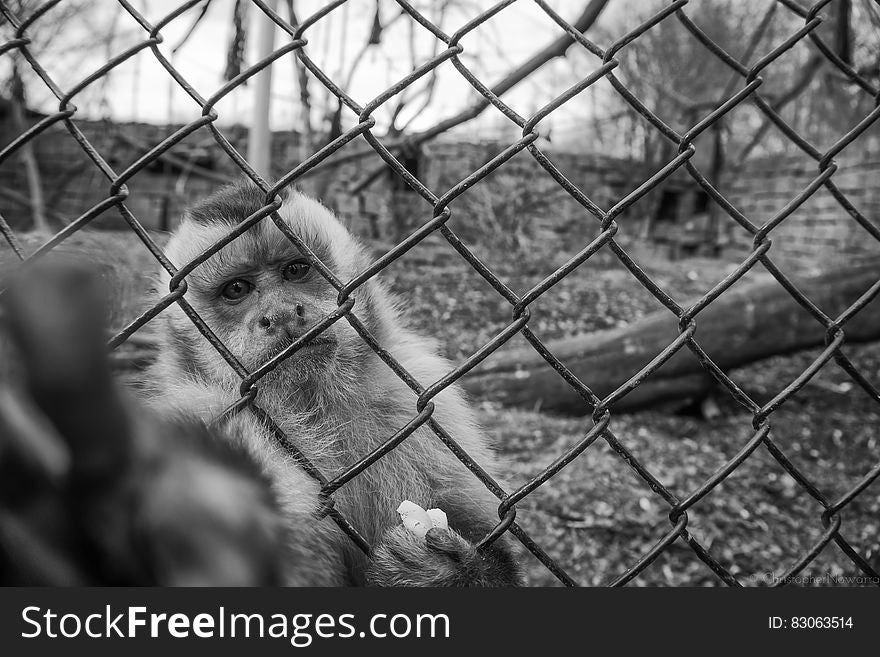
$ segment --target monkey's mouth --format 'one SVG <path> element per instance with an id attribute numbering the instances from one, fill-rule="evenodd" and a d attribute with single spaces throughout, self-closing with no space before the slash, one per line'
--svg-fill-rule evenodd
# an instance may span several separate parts
<path id="1" fill-rule="evenodd" d="M 322 335 L 317 336 L 307 343 L 302 345 L 284 361 L 293 360 L 299 357 L 310 358 L 316 356 L 330 355 L 336 349 L 336 340 L 328 336 Z M 293 341 L 288 339 L 284 339 L 267 349 L 264 355 L 264 361 L 271 360 L 289 348 Z"/>

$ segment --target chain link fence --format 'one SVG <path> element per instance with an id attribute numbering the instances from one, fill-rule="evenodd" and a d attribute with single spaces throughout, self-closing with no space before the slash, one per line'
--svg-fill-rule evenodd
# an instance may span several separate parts
<path id="1" fill-rule="evenodd" d="M 668 508 L 669 528 L 645 554 L 609 584 L 623 585 L 635 578 L 676 541 L 687 546 L 724 584 L 742 584 L 688 529 L 688 512 L 762 446 L 823 510 L 817 520 L 825 528 L 819 540 L 788 567 L 780 582 L 798 574 L 832 541 L 868 577 L 879 578 L 875 568 L 848 542 L 841 512 L 880 475 L 879 462 L 841 496 L 830 500 L 792 461 L 772 437 L 773 414 L 832 359 L 879 405 L 880 393 L 844 352 L 847 323 L 880 293 L 880 279 L 838 317 L 827 316 L 775 265 L 770 253 L 772 231 L 822 187 L 833 196 L 844 212 L 864 229 L 865 240 L 880 241 L 880 228 L 861 213 L 835 184 L 836 157 L 880 117 L 880 90 L 835 53 L 816 31 L 830 0 L 803 7 L 793 0 L 778 0 L 779 5 L 803 18 L 803 26 L 748 66 L 729 54 L 688 17 L 686 0 L 678 0 L 605 48 L 590 41 L 542 0 L 534 3 L 582 49 L 594 57 L 594 65 L 579 82 L 527 118 L 517 114 L 463 64 L 461 39 L 516 0 L 499 2 L 449 35 L 404 0 L 396 0 L 401 9 L 443 44 L 440 52 L 365 105 L 359 104 L 309 57 L 309 34 L 323 18 L 347 2 L 336 0 L 294 26 L 259 0 L 252 2 L 284 32 L 283 43 L 267 57 L 242 71 L 207 98 L 202 97 L 160 49 L 163 28 L 199 6 L 202 0 L 190 0 L 152 24 L 127 0 L 117 2 L 143 28 L 143 38 L 77 82 L 54 80 L 31 51 L 29 37 L 59 0 L 49 0 L 26 15 L 17 15 L 10 2 L 0 0 L 0 11 L 6 19 L 0 57 L 20 56 L 57 99 L 57 108 L 0 150 L 1 164 L 52 125 L 61 124 L 107 181 L 107 196 L 42 245 L 30 258 L 44 254 L 109 210 L 115 209 L 172 279 L 167 295 L 113 337 L 109 347 L 116 348 L 173 303 L 178 305 L 241 378 L 241 399 L 223 414 L 253 412 L 265 420 L 278 440 L 322 486 L 323 514 L 340 526 L 363 551 L 371 549 L 360 533 L 333 505 L 333 494 L 425 424 L 499 500 L 497 527 L 481 542 L 486 545 L 509 531 L 565 585 L 578 583 L 541 547 L 541 536 L 530 536 L 516 520 L 518 503 L 557 474 L 599 439 L 604 440 Z M 342 473 L 321 473 L 259 407 L 258 381 L 280 363 L 278 357 L 251 373 L 242 366 L 187 302 L 187 276 L 203 262 L 260 221 L 272 221 L 338 292 L 338 308 L 295 343 L 299 347 L 336 321 L 346 321 L 390 368 L 419 396 L 410 422 L 379 448 Z M 476 463 L 433 416 L 433 398 L 484 361 L 519 332 L 590 408 L 591 421 L 581 440 L 517 490 L 505 490 Z M 356 313 L 358 288 L 431 235 L 438 234 L 510 304 L 510 324 L 438 382 L 419 382 L 379 345 Z M 624 384 L 602 399 L 563 364 L 529 327 L 531 304 L 599 251 L 611 252 L 678 321 L 679 335 Z M 350 281 L 339 280 L 279 218 L 279 192 L 358 138 L 362 137 L 400 179 L 424 200 L 425 222 Z M 699 486 L 682 498 L 669 489 L 616 437 L 612 428 L 613 406 L 678 351 L 688 349 L 720 385 L 752 414 L 752 439 Z M 451 202 L 524 150 L 595 220 L 596 238 L 522 296 L 511 290 L 449 227 Z M 265 193 L 265 205 L 193 261 L 177 269 L 128 206 L 128 181 L 195 131 L 208 132 L 238 168 Z M 372 131 L 377 108 L 447 61 L 498 111 L 521 128 L 523 136 L 447 190 L 433 190 L 425 186 Z M 681 305 L 641 268 L 619 242 L 617 218 L 677 170 L 683 170 L 723 209 L 724 215 L 754 237 L 751 252 L 733 271 L 690 306 Z M 766 404 L 756 403 L 704 352 L 695 336 L 701 313 L 759 262 L 825 332 L 825 348 L 807 369 Z M 218 127 L 217 103 L 247 80 L 283 57 L 295 57 L 358 119 L 356 124 L 272 183 L 259 176 Z M 555 110 L 603 78 L 657 131 L 678 149 L 660 170 L 608 209 L 599 207 L 559 170 L 538 144 L 537 126 Z M 729 202 L 694 163 L 694 140 L 742 103 L 753 103 L 786 138 L 816 163 L 815 178 L 768 222 L 757 225 Z M 147 49 L 201 111 L 199 115 L 119 172 L 112 167 L 77 126 L 76 95 L 128 60 Z M 651 111 L 615 74 L 619 53 L 663 21 L 676 21 L 738 77 L 741 83 L 682 134 L 673 129 Z M 874 99 L 874 109 L 827 150 L 819 151 L 784 120 L 763 94 L 761 72 L 800 41 L 809 45 L 860 92 Z M 11 227 L 0 216 L 0 231 L 11 249 L 23 260 L 26 255 Z"/>

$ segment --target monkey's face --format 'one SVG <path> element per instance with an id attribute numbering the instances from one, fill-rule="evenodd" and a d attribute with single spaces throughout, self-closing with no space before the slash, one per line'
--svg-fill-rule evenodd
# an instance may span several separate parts
<path id="1" fill-rule="evenodd" d="M 232 241 L 187 276 L 189 287 L 185 297 L 216 335 L 251 373 L 265 364 L 337 309 L 337 291 L 308 261 L 270 219 L 266 219 Z M 361 250 L 329 211 L 310 199 L 298 195 L 282 207 L 279 213 L 288 225 L 339 278 L 354 275 Z M 344 319 L 323 330 L 286 359 L 264 379 L 262 383 L 285 381 L 303 383 L 321 376 L 338 376 L 351 369 L 346 366 L 364 350 L 364 343 Z M 262 205 L 262 198 L 236 210 L 234 204 L 211 201 L 200 207 L 207 220 L 194 210 L 169 243 L 168 252 L 174 263 L 181 266 L 220 239 L 235 225 Z M 196 333 L 190 321 L 179 312 L 172 320 L 172 346 L 180 341 L 182 331 L 196 346 L 190 367 L 216 378 L 228 377 L 230 370 L 209 343 Z"/>
<path id="2" fill-rule="evenodd" d="M 244 365 L 252 371 L 284 350 L 336 308 L 334 290 L 311 266 L 307 260 L 293 249 L 281 247 L 277 252 L 252 253 L 249 249 L 234 248 L 220 261 L 207 286 L 198 289 L 198 306 L 204 310 L 206 320 L 225 344 L 242 358 Z M 304 370 L 304 375 L 326 366 L 339 348 L 338 328 L 334 325 L 329 327 L 301 347 L 285 362 L 287 367 Z"/>

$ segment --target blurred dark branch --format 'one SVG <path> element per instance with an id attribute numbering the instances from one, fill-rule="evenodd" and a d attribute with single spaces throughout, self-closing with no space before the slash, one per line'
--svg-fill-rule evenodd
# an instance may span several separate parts
<path id="1" fill-rule="evenodd" d="M 227 52 L 227 60 L 224 72 L 224 80 L 229 81 L 238 75 L 241 71 L 244 58 L 247 36 L 247 30 L 246 26 L 249 8 L 251 3 L 246 0 L 236 0 L 233 10 L 233 37 Z"/>
<path id="2" fill-rule="evenodd" d="M 204 3 L 201 8 L 199 13 L 193 21 L 185 34 L 181 38 L 171 51 L 172 55 L 177 53 L 187 42 L 194 33 L 204 18 L 213 0 L 204 0 Z"/>
<path id="3" fill-rule="evenodd" d="M 836 4 L 835 27 L 835 50 L 838 56 L 845 63 L 851 67 L 853 63 L 853 39 L 851 23 L 852 7 L 851 0 L 839 0 Z"/>
<path id="4" fill-rule="evenodd" d="M 33 198 L 19 192 L 5 188 L 0 188 L 0 197 L 10 201 L 33 212 Z M 61 224 L 66 224 L 67 220 L 63 215 L 50 209 L 44 209 L 44 215 Z"/>
<path id="5" fill-rule="evenodd" d="M 235 178 L 221 174 L 195 164 L 188 159 L 176 155 L 171 151 L 167 151 L 159 156 L 155 161 L 164 161 L 175 165 L 197 176 L 216 183 L 223 185 L 233 182 Z M 126 144 L 136 149 L 139 155 L 147 153 L 152 147 L 148 144 L 121 132 L 117 134 L 117 138 Z"/>
<path id="6" fill-rule="evenodd" d="M 739 60 L 743 65 L 747 65 L 752 58 L 758 46 L 763 39 L 779 5 L 772 3 L 768 8 L 754 32 L 749 43 L 741 55 Z M 717 102 L 722 102 L 727 98 L 733 94 L 742 77 L 736 72 L 732 72 L 726 85 Z"/>
<path id="7" fill-rule="evenodd" d="M 815 52 L 804 66 L 800 75 L 792 85 L 774 100 L 770 104 L 771 108 L 777 113 L 800 96 L 810 85 L 818 72 L 822 67 L 824 60 L 821 55 Z M 755 147 L 757 147 L 773 123 L 766 116 L 762 124 L 747 144 L 734 159 L 737 164 L 743 163 Z"/>
<path id="8" fill-rule="evenodd" d="M 297 56 L 293 61 L 300 99 L 303 131 L 301 153 L 311 153 L 314 149 L 315 134 L 312 124 L 312 106 L 309 85 L 308 71 Z M 291 25 L 298 26 L 299 22 L 295 9 L 294 0 L 285 0 Z"/>

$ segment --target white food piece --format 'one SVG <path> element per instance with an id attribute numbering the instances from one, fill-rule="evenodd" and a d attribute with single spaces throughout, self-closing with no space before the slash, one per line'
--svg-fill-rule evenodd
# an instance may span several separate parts
<path id="1" fill-rule="evenodd" d="M 426 511 L 418 505 L 410 501 L 406 500 L 399 505 L 397 510 L 405 527 L 420 538 L 424 538 L 428 530 L 432 528 L 432 520 Z"/>
<path id="2" fill-rule="evenodd" d="M 429 509 L 427 511 L 420 506 L 408 500 L 404 500 L 399 506 L 397 510 L 405 527 L 420 538 L 424 538 L 428 530 L 432 528 L 448 529 L 448 520 L 445 512 L 440 509 Z"/>
<path id="3" fill-rule="evenodd" d="M 432 526 L 433 528 L 448 529 L 448 521 L 446 513 L 440 509 L 435 508 L 433 509 L 428 509 L 426 512 L 431 520 Z"/>

